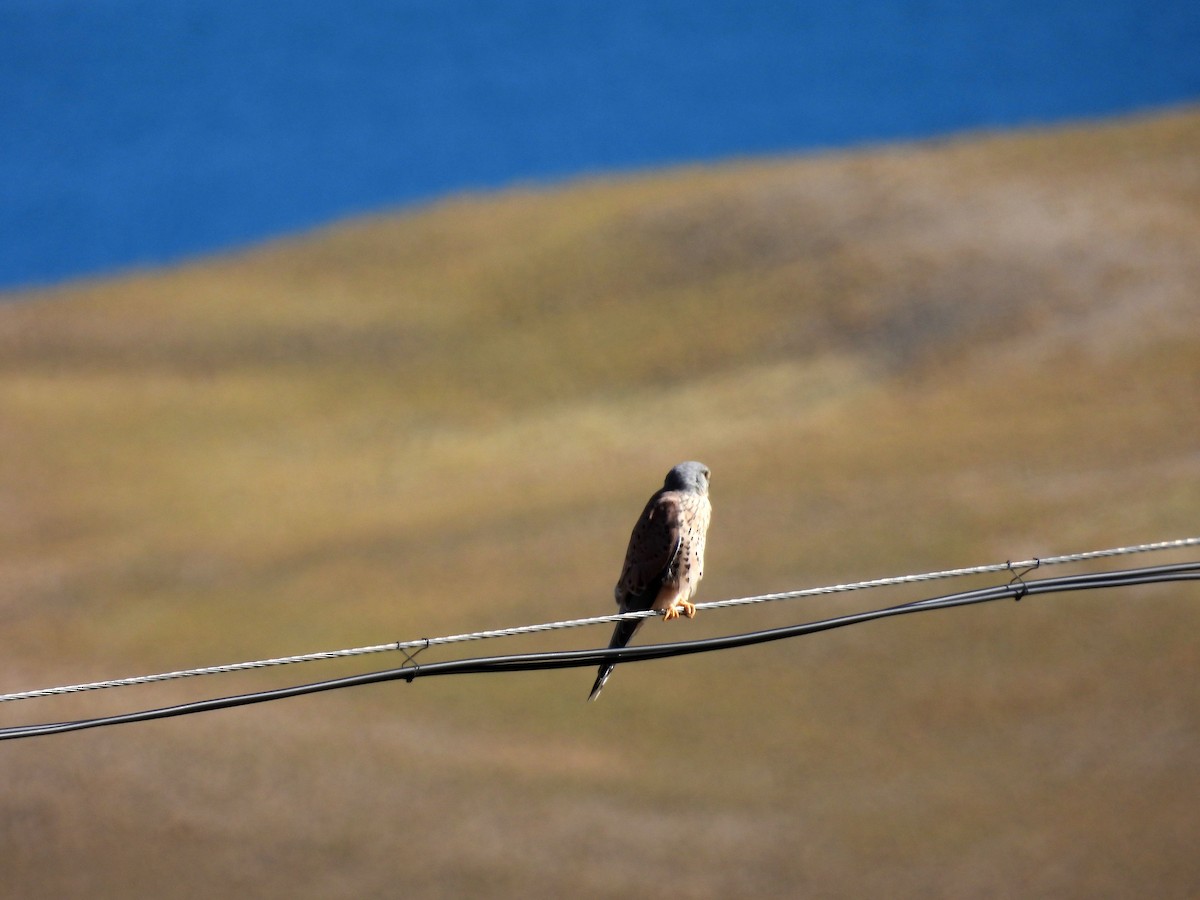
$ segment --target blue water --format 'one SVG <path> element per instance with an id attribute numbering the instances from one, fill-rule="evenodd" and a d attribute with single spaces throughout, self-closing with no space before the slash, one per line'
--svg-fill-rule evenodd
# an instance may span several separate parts
<path id="1" fill-rule="evenodd" d="M 72 276 L 173 260 L 447 192 L 578 174 L 1094 116 L 1200 99 L 1200 4 L 1194 0 L 974 0 L 883 0 L 788 2 L 761 0 L 271 0 L 0 0 L 0 286 L 46 283 Z"/>

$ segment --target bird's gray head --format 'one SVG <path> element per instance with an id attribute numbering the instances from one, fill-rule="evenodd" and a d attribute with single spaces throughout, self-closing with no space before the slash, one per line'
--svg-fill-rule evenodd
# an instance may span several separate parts
<path id="1" fill-rule="evenodd" d="M 709 484 L 710 472 L 708 467 L 702 463 L 694 461 L 688 461 L 676 465 L 668 472 L 663 487 L 668 490 L 683 490 L 696 492 L 702 494 L 707 494 Z"/>

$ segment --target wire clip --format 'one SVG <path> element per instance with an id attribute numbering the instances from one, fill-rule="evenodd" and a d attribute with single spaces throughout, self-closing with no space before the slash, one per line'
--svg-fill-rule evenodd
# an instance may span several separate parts
<path id="1" fill-rule="evenodd" d="M 1040 567 L 1042 561 L 1038 558 L 1034 558 L 1031 565 L 1029 565 L 1019 571 L 1016 571 L 1011 561 L 1006 561 L 1006 566 L 1009 571 L 1013 573 L 1012 577 L 1009 582 L 1009 586 L 1016 585 L 1016 592 L 1014 596 L 1014 601 L 1018 602 L 1029 593 L 1028 588 L 1023 579 L 1023 575 L 1027 575 Z"/>
<path id="2" fill-rule="evenodd" d="M 420 639 L 422 645 L 417 647 L 410 652 L 404 645 L 412 642 L 407 642 L 399 641 L 395 642 L 395 649 L 399 651 L 405 658 L 404 662 L 400 667 L 401 670 L 410 670 L 410 674 L 406 676 L 405 680 L 409 683 L 415 678 L 420 667 L 415 658 L 422 652 L 431 646 L 431 639 L 427 637 Z"/>

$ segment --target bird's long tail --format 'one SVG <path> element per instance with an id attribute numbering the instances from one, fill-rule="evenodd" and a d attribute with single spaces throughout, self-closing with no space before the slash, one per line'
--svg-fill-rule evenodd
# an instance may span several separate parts
<path id="1" fill-rule="evenodd" d="M 626 646 L 641 625 L 646 620 L 642 619 L 620 620 L 616 625 L 608 649 L 618 648 Z M 615 668 L 615 663 L 606 663 L 600 666 L 597 677 L 587 700 L 592 701 L 597 698 Z"/>

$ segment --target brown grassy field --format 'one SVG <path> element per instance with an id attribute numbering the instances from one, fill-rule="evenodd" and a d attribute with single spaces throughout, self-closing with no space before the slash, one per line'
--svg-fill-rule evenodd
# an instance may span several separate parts
<path id="1" fill-rule="evenodd" d="M 1183 111 L 1087 126 L 661 172 L 469 197 L 343 225 L 225 257 L 6 298 L 0 305 L 0 691 L 607 613 L 630 525 L 670 464 L 695 457 L 712 466 L 714 514 L 702 600 L 1200 534 L 1200 111 Z M 620 667 L 597 704 L 586 704 L 589 670 L 418 680 L 171 720 L 0 744 L 0 894 L 13 897 L 424 896 L 1194 897 L 1200 894 L 1200 590 L 1184 585 L 1045 597 L 896 619 L 750 649 Z M 349 666 L 320 664 L 0 706 L 0 725 L 69 718 L 308 680 L 401 661 L 385 654 Z M 749 630 L 919 597 L 936 591 L 879 592 L 702 614 L 692 622 L 646 625 L 639 643 Z M 604 645 L 606 629 L 472 645 L 467 654 Z"/>

